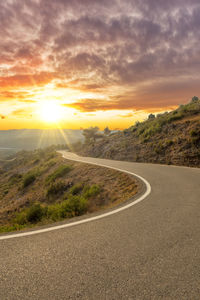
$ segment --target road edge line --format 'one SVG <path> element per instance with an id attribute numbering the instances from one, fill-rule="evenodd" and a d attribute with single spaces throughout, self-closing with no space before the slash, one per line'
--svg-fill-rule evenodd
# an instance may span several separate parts
<path id="1" fill-rule="evenodd" d="M 91 164 L 94 165 L 104 167 L 115 170 L 132 175 L 138 178 L 145 184 L 146 188 L 146 192 L 137 199 L 130 203 L 116 209 L 114 209 L 106 213 L 105 213 L 92 217 L 78 221 L 73 222 L 65 224 L 53 226 L 46 228 L 25 232 L 14 234 L 0 236 L 0 240 L 5 240 L 9 239 L 22 237 L 29 236 L 42 233 L 53 231 L 78 225 L 94 221 L 100 219 L 104 218 L 122 211 L 131 207 L 137 204 L 145 199 L 151 192 L 151 186 L 150 184 L 146 179 L 139 175 L 129 171 L 114 167 L 103 165 L 105 164 L 100 164 L 91 162 L 87 162 L 83 161 L 80 159 L 73 159 L 64 157 L 64 155 L 62 152 L 62 157 L 66 159 L 83 163 Z"/>

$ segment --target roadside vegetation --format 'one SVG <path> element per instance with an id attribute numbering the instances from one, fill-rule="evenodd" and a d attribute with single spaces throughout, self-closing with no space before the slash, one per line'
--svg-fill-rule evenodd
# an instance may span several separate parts
<path id="1" fill-rule="evenodd" d="M 77 216 L 79 216 L 87 212 L 88 202 L 91 197 L 97 196 L 100 192 L 100 186 L 96 185 L 89 186 L 82 184 L 79 190 L 79 185 L 75 185 L 66 193 L 62 196 L 58 203 L 50 204 L 44 204 L 36 203 L 18 213 L 13 221 L 18 226 L 22 225 L 35 224 L 43 220 L 45 223 L 49 221 L 59 221 L 67 218 L 71 218 Z M 54 199 L 58 192 L 62 194 L 64 189 L 63 185 L 57 184 L 57 188 L 56 192 L 50 194 Z"/>
<path id="2" fill-rule="evenodd" d="M 161 113 L 156 116 L 152 114 L 149 115 L 147 120 L 141 122 L 137 122 L 129 128 L 122 131 L 105 133 L 100 135 L 97 130 L 94 137 L 94 130 L 89 128 L 87 131 L 87 137 L 85 140 L 85 144 L 76 149 L 77 153 L 88 156 L 101 157 L 122 160 L 168 164 L 194 166 L 200 167 L 200 101 L 198 97 L 194 96 L 189 103 L 185 105 L 181 105 L 176 109 L 170 112 Z"/>
<path id="3" fill-rule="evenodd" d="M 0 232 L 17 230 L 38 225 L 48 224 L 57 221 L 61 221 L 70 218 L 80 216 L 86 213 L 94 212 L 100 209 L 113 206 L 132 197 L 137 192 L 139 185 L 131 176 L 115 171 L 95 166 L 72 162 L 63 158 L 51 148 L 43 150 L 36 150 L 31 152 L 25 151 L 18 153 L 15 161 L 9 162 L 2 162 L 0 165 Z"/>

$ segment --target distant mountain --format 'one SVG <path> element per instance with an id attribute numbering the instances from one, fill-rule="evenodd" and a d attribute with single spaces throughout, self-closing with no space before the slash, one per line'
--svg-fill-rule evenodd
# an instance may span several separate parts
<path id="1" fill-rule="evenodd" d="M 65 144 L 71 144 L 75 143 L 84 139 L 81 130 L 71 130 L 65 129 L 61 130 L 55 129 L 44 130 L 36 129 L 23 129 L 21 130 L 0 130 L 0 156 L 12 153 L 21 150 L 33 150 L 39 148 L 43 148 L 48 147 L 52 145 Z M 9 147 L 11 149 L 5 149 Z"/>
<path id="2" fill-rule="evenodd" d="M 123 131 L 104 136 L 96 140 L 88 140 L 82 148 L 78 152 L 82 155 L 129 161 L 169 164 L 191 166 L 200 167 L 200 101 L 197 97 L 193 97 L 192 101 L 186 105 L 181 105 L 175 110 L 168 113 L 160 114 L 156 117 L 150 113 L 148 120 L 143 122 L 139 122 L 127 129 Z"/>

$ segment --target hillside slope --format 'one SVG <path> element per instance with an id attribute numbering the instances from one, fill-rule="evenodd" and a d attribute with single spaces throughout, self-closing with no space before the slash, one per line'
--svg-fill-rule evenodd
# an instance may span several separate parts
<path id="1" fill-rule="evenodd" d="M 188 105 L 182 105 L 177 109 L 171 112 L 158 115 L 157 117 L 150 115 L 149 119 L 141 123 L 139 121 L 133 126 L 121 132 L 114 133 L 109 136 L 105 136 L 99 139 L 94 142 L 92 139 L 87 141 L 81 151 L 79 151 L 80 155 L 108 158 L 118 160 L 124 160 L 131 161 L 180 165 L 200 167 L 200 101 L 195 97 Z"/>
<path id="2" fill-rule="evenodd" d="M 7 162 L 0 162 L 0 232 L 9 231 L 30 227 L 40 224 L 40 225 L 62 220 L 87 213 L 94 212 L 100 209 L 117 205 L 122 202 L 127 200 L 137 193 L 140 185 L 133 177 L 127 174 L 101 167 L 69 161 L 61 157 L 62 156 L 50 148 L 43 150 L 27 151 L 19 152 L 16 156 L 15 160 Z"/>
<path id="3" fill-rule="evenodd" d="M 39 148 L 44 148 L 49 147 L 53 145 L 71 144 L 76 142 L 83 141 L 82 131 L 78 130 L 62 129 L 62 131 L 58 129 L 21 129 L 17 130 L 0 130 L 0 159 L 3 159 L 10 155 L 14 154 L 21 150 L 33 150 Z"/>

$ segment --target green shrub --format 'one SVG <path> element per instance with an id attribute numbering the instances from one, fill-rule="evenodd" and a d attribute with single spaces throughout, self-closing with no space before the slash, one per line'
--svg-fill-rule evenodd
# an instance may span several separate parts
<path id="1" fill-rule="evenodd" d="M 58 181 L 60 182 L 52 183 L 51 184 L 48 188 L 46 193 L 47 197 L 55 196 L 61 194 L 62 194 L 65 189 L 65 185 L 66 186 L 64 182 L 62 181 Z"/>
<path id="2" fill-rule="evenodd" d="M 58 220 L 62 219 L 62 215 L 63 215 L 61 207 L 61 204 L 52 204 L 54 205 L 49 205 L 47 209 L 47 218 L 48 218 L 54 221 L 58 221 Z"/>
<path id="3" fill-rule="evenodd" d="M 52 220 L 55 221 L 60 220 L 64 218 L 68 218 L 76 216 L 79 216 L 86 212 L 87 210 L 88 200 L 81 196 L 75 196 L 71 195 L 68 199 L 63 201 L 63 202 L 52 205 L 49 205 L 47 209 L 47 217 Z"/>
<path id="4" fill-rule="evenodd" d="M 25 176 L 23 180 L 23 188 L 27 187 L 28 186 L 34 182 L 36 178 L 37 177 L 33 174 L 29 174 L 25 175 Z"/>
<path id="5" fill-rule="evenodd" d="M 30 207 L 24 210 L 17 214 L 15 220 L 14 218 L 14 222 L 15 222 L 20 225 L 24 225 L 28 223 L 36 223 L 40 221 L 46 214 L 47 209 L 39 204 L 35 204 Z"/>
<path id="6" fill-rule="evenodd" d="M 195 137 L 199 135 L 199 132 L 198 132 L 193 129 L 193 130 L 190 131 L 190 135 L 191 137 Z"/>
<path id="7" fill-rule="evenodd" d="M 6 225 L 0 226 L 0 233 L 6 232 L 10 232 L 18 230 L 20 230 L 26 227 L 26 225 L 12 224 L 14 225 Z"/>
<path id="8" fill-rule="evenodd" d="M 65 218 L 70 218 L 75 216 L 79 216 L 87 212 L 88 206 L 88 199 L 96 195 L 100 192 L 100 187 L 95 184 L 91 186 L 84 186 L 84 184 L 77 184 L 70 190 L 70 194 L 66 194 L 66 198 L 61 203 L 57 203 L 49 205 L 44 207 L 39 204 L 35 203 L 30 207 L 18 213 L 13 221 L 16 228 L 23 228 L 29 224 L 36 224 L 42 220 L 49 219 L 53 221 L 57 221 L 61 220 Z M 63 182 L 57 182 L 56 184 L 52 185 L 49 189 L 51 195 L 58 192 L 59 186 L 63 187 Z M 81 193 L 82 194 L 74 194 L 72 193 Z"/>
<path id="9" fill-rule="evenodd" d="M 68 165 L 62 165 L 60 166 L 52 173 L 46 178 L 46 183 L 49 184 L 53 182 L 58 178 L 62 177 L 68 173 L 72 170 L 72 167 Z"/>
<path id="10" fill-rule="evenodd" d="M 167 140 L 165 143 L 166 148 L 167 147 L 173 145 L 174 141 L 173 143 L 173 140 Z"/>
<path id="11" fill-rule="evenodd" d="M 91 186 L 85 186 L 83 190 L 83 197 L 87 199 L 91 197 L 93 197 L 100 193 L 100 186 L 96 184 L 95 184 Z"/>
<path id="12" fill-rule="evenodd" d="M 82 183 L 81 183 L 74 185 L 70 190 L 69 192 L 73 195 L 75 195 L 79 194 L 82 190 L 84 186 Z"/>
<path id="13" fill-rule="evenodd" d="M 3 193 L 4 195 L 4 196 L 8 194 L 9 192 L 9 190 L 7 188 L 6 191 L 5 189 Z"/>
<path id="14" fill-rule="evenodd" d="M 32 223 L 36 223 L 40 221 L 41 221 L 42 217 L 44 216 L 46 212 L 45 208 L 44 208 L 39 204 L 35 204 L 29 208 L 26 212 L 26 217 L 28 222 Z"/>
<path id="15" fill-rule="evenodd" d="M 88 202 L 87 199 L 81 196 L 77 196 L 77 195 L 75 196 L 71 196 L 66 200 L 61 203 L 61 217 L 63 218 L 68 217 L 79 216 L 86 212 L 87 210 L 87 206 Z"/>
<path id="16" fill-rule="evenodd" d="M 170 123 L 174 121 L 182 119 L 184 116 L 185 115 L 181 112 L 178 113 L 174 115 L 172 113 L 168 118 L 168 123 Z"/>
<path id="17" fill-rule="evenodd" d="M 27 219 L 27 215 L 25 211 L 20 212 L 22 213 L 18 213 L 15 219 L 15 222 L 20 225 L 24 225 L 27 224 L 28 220 Z"/>

